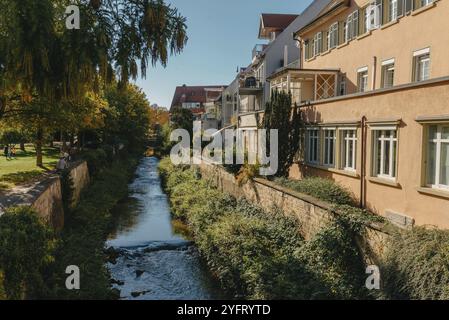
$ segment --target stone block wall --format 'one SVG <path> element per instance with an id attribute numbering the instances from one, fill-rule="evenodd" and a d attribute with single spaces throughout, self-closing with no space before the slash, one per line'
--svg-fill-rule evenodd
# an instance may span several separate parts
<path id="1" fill-rule="evenodd" d="M 29 206 L 33 208 L 42 219 L 57 230 L 61 230 L 64 226 L 64 210 L 62 196 L 62 188 L 60 176 L 54 173 L 43 180 L 30 185 L 19 187 L 4 196 L 4 200 L 0 204 L 0 216 L 6 208 L 16 206 Z M 69 170 L 73 183 L 73 205 L 77 204 L 80 198 L 82 191 L 87 187 L 90 182 L 90 177 L 86 161 L 81 162 L 73 163 Z"/>
<path id="2" fill-rule="evenodd" d="M 88 169 L 87 163 L 88 162 L 85 161 L 78 163 L 71 169 L 70 173 L 73 183 L 73 203 L 78 203 L 79 200 L 82 192 L 86 186 L 88 186 L 90 182 L 90 177 Z"/>
<path id="3" fill-rule="evenodd" d="M 274 212 L 272 209 L 276 207 L 286 214 L 291 215 L 297 218 L 300 231 L 306 240 L 310 239 L 328 222 L 332 220 L 336 213 L 332 209 L 330 204 L 307 195 L 296 192 L 278 185 L 268 180 L 256 178 L 252 181 L 240 186 L 233 175 L 225 171 L 222 167 L 203 163 L 199 167 L 203 177 L 213 182 L 219 190 L 230 194 L 237 198 L 246 198 L 247 200 L 256 204 L 268 211 Z M 365 255 L 366 264 L 378 264 L 380 258 L 383 254 L 386 242 L 389 236 L 380 225 L 367 225 L 366 230 L 365 237 L 358 239 L 359 245 Z"/>

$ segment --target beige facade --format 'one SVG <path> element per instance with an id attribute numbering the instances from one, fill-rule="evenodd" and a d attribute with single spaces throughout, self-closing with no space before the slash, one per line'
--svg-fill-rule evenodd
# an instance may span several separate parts
<path id="1" fill-rule="evenodd" d="M 282 70 L 269 79 L 273 87 L 293 92 L 299 88 L 297 100 L 302 103 L 303 117 L 306 124 L 303 159 L 291 168 L 291 177 L 300 179 L 305 176 L 321 176 L 330 178 L 351 190 L 361 205 L 402 225 L 435 225 L 442 228 L 449 228 L 449 58 L 449 18 L 449 1 L 403 0 L 351 1 L 335 0 L 311 23 L 295 33 L 302 46 L 302 59 L 300 68 Z M 328 79 L 327 88 L 335 89 L 335 95 L 321 95 L 319 77 L 322 71 L 338 71 L 333 83 Z M 300 78 L 297 75 L 314 73 L 316 77 Z"/>
<path id="2" fill-rule="evenodd" d="M 358 82 L 357 71 L 363 68 L 367 68 L 369 89 L 382 88 L 382 63 L 394 60 L 394 86 L 412 82 L 414 73 L 414 55 L 421 50 L 429 49 L 430 58 L 430 78 L 436 78 L 449 75 L 449 61 L 448 57 L 449 49 L 449 22 L 447 18 L 449 11 L 449 4 L 447 0 L 434 1 L 428 5 L 397 18 L 393 21 L 385 23 L 378 28 L 365 32 L 363 9 L 371 2 L 366 0 L 352 0 L 350 5 L 340 12 L 310 29 L 298 34 L 303 41 L 311 40 L 317 32 L 322 32 L 323 43 L 327 41 L 327 35 L 331 24 L 338 23 L 338 33 L 340 40 L 334 49 L 326 49 L 327 45 L 323 44 L 323 52 L 309 59 L 303 59 L 303 69 L 316 69 L 339 68 L 346 77 L 347 94 L 359 91 L 357 87 Z M 358 27 L 361 34 L 348 41 L 344 40 L 344 23 L 347 19 L 348 15 L 357 11 L 359 15 L 359 23 Z M 389 0 L 384 0 L 382 12 L 387 16 Z"/>

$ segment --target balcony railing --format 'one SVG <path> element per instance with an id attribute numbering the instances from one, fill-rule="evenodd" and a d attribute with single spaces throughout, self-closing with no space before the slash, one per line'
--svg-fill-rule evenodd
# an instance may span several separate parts
<path id="1" fill-rule="evenodd" d="M 241 80 L 240 81 L 240 88 L 249 89 L 256 89 L 263 88 L 263 83 L 257 78 L 253 76 L 249 76 Z"/>

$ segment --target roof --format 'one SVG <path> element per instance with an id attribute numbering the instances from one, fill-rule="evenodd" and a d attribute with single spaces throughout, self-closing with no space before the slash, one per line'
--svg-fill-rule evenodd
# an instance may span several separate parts
<path id="1" fill-rule="evenodd" d="M 350 6 L 350 1 L 348 0 L 332 0 L 320 11 L 314 19 L 305 25 L 297 31 L 296 30 L 296 34 L 301 34 L 305 32 L 315 25 L 324 23 L 332 14 L 336 14 Z"/>
<path id="2" fill-rule="evenodd" d="M 176 87 L 171 106 L 171 111 L 174 107 L 178 107 L 182 106 L 182 103 L 205 103 L 208 99 L 211 100 L 217 99 L 221 94 L 222 90 L 227 86 L 225 85 L 201 86 L 184 86 L 186 85 Z"/>
<path id="3" fill-rule="evenodd" d="M 297 14 L 277 14 L 263 13 L 261 15 L 259 31 L 259 37 L 264 39 L 269 37 L 271 32 L 277 32 L 282 31 L 288 27 L 298 16 Z"/>

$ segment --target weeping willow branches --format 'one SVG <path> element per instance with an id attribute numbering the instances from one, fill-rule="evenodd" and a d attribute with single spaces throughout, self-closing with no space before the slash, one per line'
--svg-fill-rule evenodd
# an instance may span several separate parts
<path id="1" fill-rule="evenodd" d="M 8 92 L 18 93 L 24 102 L 29 102 L 35 94 L 55 104 L 64 100 L 82 99 L 88 91 L 97 92 L 101 86 L 117 79 L 118 85 L 125 86 L 130 79 L 135 79 L 140 75 L 145 77 L 149 66 L 159 63 L 166 67 L 170 55 L 180 54 L 187 42 L 186 20 L 177 10 L 161 0 L 38 0 L 0 0 L 0 120 L 7 107 Z M 65 28 L 65 8 L 72 3 L 80 8 L 81 28 L 72 30 Z"/>

